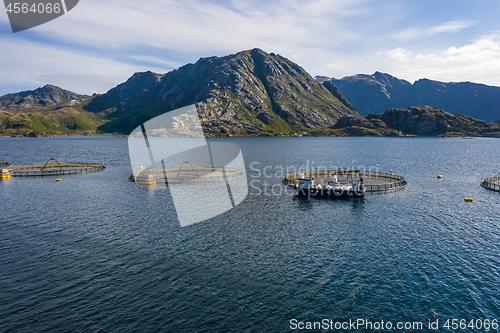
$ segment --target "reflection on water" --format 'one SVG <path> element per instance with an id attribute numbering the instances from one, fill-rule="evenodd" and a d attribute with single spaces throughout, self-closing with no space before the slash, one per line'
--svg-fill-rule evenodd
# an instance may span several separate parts
<path id="1" fill-rule="evenodd" d="M 297 195 L 293 197 L 293 203 L 302 211 L 308 211 L 312 209 L 314 205 L 316 199 L 313 198 L 313 199 L 305 197 L 300 195 Z"/>
<path id="2" fill-rule="evenodd" d="M 354 216 L 361 217 L 363 216 L 365 205 L 365 200 L 367 199 L 357 199 L 355 200 L 351 200 L 351 211 Z"/>
<path id="3" fill-rule="evenodd" d="M 366 199 L 359 199 L 337 198 L 320 198 L 310 197 L 299 195 L 295 195 L 292 200 L 294 205 L 302 211 L 308 211 L 312 209 L 320 202 L 323 207 L 327 205 L 333 210 L 338 208 L 347 206 L 351 207 L 351 211 L 353 215 L 361 216 L 363 213 Z"/>

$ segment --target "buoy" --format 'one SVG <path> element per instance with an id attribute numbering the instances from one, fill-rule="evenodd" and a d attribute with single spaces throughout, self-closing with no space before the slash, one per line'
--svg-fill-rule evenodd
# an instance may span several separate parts
<path id="1" fill-rule="evenodd" d="M 140 166 L 141 171 L 143 168 L 143 166 Z"/>
<path id="2" fill-rule="evenodd" d="M 442 175 L 438 174 L 437 177 L 439 179 L 443 178 L 442 177 Z"/>
<path id="3" fill-rule="evenodd" d="M 474 200 L 471 198 L 464 198 L 464 200 L 468 202 L 472 202 Z"/>
<path id="4" fill-rule="evenodd" d="M 61 179 L 56 179 L 56 182 L 61 182 L 63 180 Z"/>

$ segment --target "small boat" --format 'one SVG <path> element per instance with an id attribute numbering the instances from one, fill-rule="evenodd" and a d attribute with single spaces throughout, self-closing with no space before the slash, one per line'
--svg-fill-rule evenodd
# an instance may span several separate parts
<path id="1" fill-rule="evenodd" d="M 359 178 L 357 181 L 352 181 L 348 183 L 339 183 L 335 177 L 324 184 L 314 184 L 315 178 L 298 178 L 296 184 L 293 185 L 299 195 L 308 197 L 331 198 L 345 198 L 364 199 L 366 194 L 366 190 L 363 186 L 363 179 L 360 174 L 358 174 Z"/>
<path id="2" fill-rule="evenodd" d="M 8 169 L 2 169 L 0 172 L 0 179 L 4 179 L 11 178 L 11 175 Z"/>

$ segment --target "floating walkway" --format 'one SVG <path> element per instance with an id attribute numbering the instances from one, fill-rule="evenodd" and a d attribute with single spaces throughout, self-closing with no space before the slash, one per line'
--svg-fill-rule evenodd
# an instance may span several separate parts
<path id="1" fill-rule="evenodd" d="M 59 161 L 53 158 L 51 158 L 45 162 L 34 165 L 3 168 L 13 177 L 38 177 L 49 176 L 64 175 L 84 173 L 99 171 L 104 170 L 105 166 L 101 163 L 97 164 L 73 163 L 67 163 Z"/>
<path id="2" fill-rule="evenodd" d="M 487 189 L 495 191 L 500 192 L 500 176 L 495 176 L 497 177 L 490 177 L 485 179 L 481 184 L 481 186 Z"/>
<path id="3" fill-rule="evenodd" d="M 284 180 L 284 184 L 292 186 L 297 185 L 297 179 L 307 178 L 311 179 L 314 178 L 316 184 L 324 185 L 330 183 L 331 183 L 332 177 L 336 176 L 337 184 L 353 184 L 357 182 L 360 173 L 363 179 L 363 186 L 366 192 L 372 192 L 370 193 L 389 191 L 403 188 L 408 185 L 405 179 L 401 176 L 395 175 L 391 173 L 369 172 L 357 172 L 342 168 L 337 170 L 329 170 L 306 172 L 299 172 L 288 175 Z"/>
<path id="4" fill-rule="evenodd" d="M 140 183 L 166 183 L 170 184 L 181 183 L 194 183 L 218 181 L 241 177 L 245 175 L 241 170 L 232 168 L 210 168 L 197 166 L 189 162 L 184 162 L 184 163 L 176 167 L 168 169 L 146 169 L 143 171 L 131 175 L 130 180 Z"/>

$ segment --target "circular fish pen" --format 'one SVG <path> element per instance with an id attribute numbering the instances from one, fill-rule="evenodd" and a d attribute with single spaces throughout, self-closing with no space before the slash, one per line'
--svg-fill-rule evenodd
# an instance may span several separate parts
<path id="1" fill-rule="evenodd" d="M 496 176 L 494 177 L 490 177 L 485 179 L 481 184 L 482 187 L 487 189 L 495 191 L 500 192 L 500 176 Z"/>
<path id="2" fill-rule="evenodd" d="M 96 164 L 78 163 L 67 163 L 59 161 L 53 158 L 39 164 L 26 166 L 10 167 L 4 169 L 13 177 L 38 177 L 49 176 L 64 175 L 84 173 L 99 171 L 105 169 L 104 164 L 100 163 Z"/>
<path id="3" fill-rule="evenodd" d="M 302 179 L 306 178 L 310 179 L 314 179 L 315 183 L 323 186 L 333 182 L 340 185 L 351 185 L 357 183 L 361 174 L 363 181 L 363 186 L 366 192 L 374 193 L 400 189 L 405 187 L 408 185 L 404 177 L 388 173 L 357 171 L 359 170 L 354 171 L 343 168 L 336 170 L 320 170 L 308 172 L 298 172 L 287 175 L 283 181 L 285 185 L 296 186 L 298 185 L 298 179 Z"/>
<path id="4" fill-rule="evenodd" d="M 170 184 L 181 183 L 194 183 L 218 181 L 241 177 L 245 175 L 241 170 L 232 168 L 222 167 L 215 167 L 213 168 L 197 166 L 189 162 L 185 162 L 176 167 L 167 169 L 146 169 L 138 173 L 133 173 L 129 179 L 140 184 L 153 185 L 156 183 L 166 183 Z"/>

